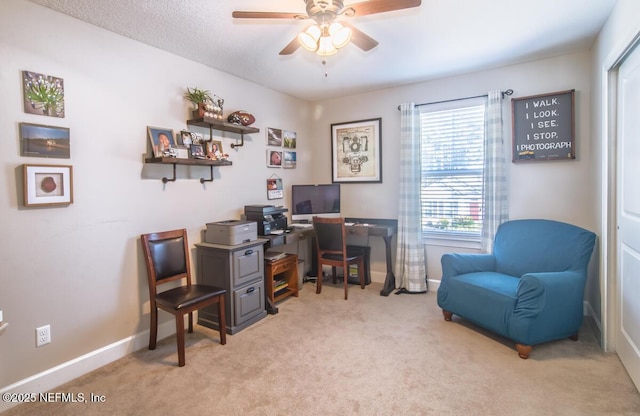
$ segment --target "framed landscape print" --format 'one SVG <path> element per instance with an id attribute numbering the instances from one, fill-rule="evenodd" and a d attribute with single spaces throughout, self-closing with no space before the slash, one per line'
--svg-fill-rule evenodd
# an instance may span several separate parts
<path id="1" fill-rule="evenodd" d="M 64 165 L 41 165 L 23 164 L 23 177 L 24 205 L 29 207 L 36 206 L 53 206 L 68 205 L 73 203 L 73 191 L 72 166 Z"/>
<path id="2" fill-rule="evenodd" d="M 365 182 L 376 183 L 382 182 L 381 147 L 381 118 L 331 124 L 332 170 L 332 182 L 337 183 L 361 183 Z"/>
<path id="3" fill-rule="evenodd" d="M 50 126 L 27 123 L 19 123 L 21 146 L 21 156 L 27 156 L 53 158 L 70 158 L 70 129 L 64 127 Z"/>

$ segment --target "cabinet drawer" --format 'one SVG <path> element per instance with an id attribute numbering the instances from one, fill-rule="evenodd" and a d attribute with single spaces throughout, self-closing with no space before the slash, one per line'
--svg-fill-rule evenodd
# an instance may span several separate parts
<path id="1" fill-rule="evenodd" d="M 233 293 L 234 301 L 234 312 L 235 324 L 239 325 L 257 315 L 261 314 L 265 309 L 265 303 L 264 282 L 261 280 L 254 283 L 235 290 Z"/>
<path id="2" fill-rule="evenodd" d="M 263 268 L 263 255 L 262 246 L 261 246 L 239 251 L 233 253 L 233 270 L 232 274 L 233 278 L 233 288 L 247 283 L 255 278 L 254 274 L 258 273 L 262 276 Z"/>

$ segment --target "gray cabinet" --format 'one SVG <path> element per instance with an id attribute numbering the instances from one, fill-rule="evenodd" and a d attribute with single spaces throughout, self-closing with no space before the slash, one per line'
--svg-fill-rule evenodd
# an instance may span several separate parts
<path id="1" fill-rule="evenodd" d="M 265 317 L 267 313 L 265 307 L 264 266 L 264 257 L 263 246 L 267 240 L 259 239 L 254 241 L 233 246 L 207 243 L 201 243 L 195 244 L 197 251 L 197 283 L 202 284 L 209 284 L 225 288 L 226 292 L 225 301 L 225 310 L 227 329 L 227 333 L 234 334 Z M 198 311 L 198 324 L 214 329 L 218 329 L 217 305 L 203 308 Z"/>

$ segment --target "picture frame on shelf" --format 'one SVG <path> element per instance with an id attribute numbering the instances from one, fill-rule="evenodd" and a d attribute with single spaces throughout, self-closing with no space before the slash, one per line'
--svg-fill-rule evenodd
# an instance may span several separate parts
<path id="1" fill-rule="evenodd" d="M 182 145 L 188 147 L 192 144 L 193 136 L 194 135 L 192 132 L 185 130 L 181 130 L 178 137 L 178 145 Z"/>
<path id="2" fill-rule="evenodd" d="M 282 167 L 283 156 L 283 152 L 279 150 L 268 149 L 267 152 L 267 166 L 270 167 L 278 168 Z"/>
<path id="3" fill-rule="evenodd" d="M 24 205 L 28 207 L 41 206 L 64 206 L 73 203 L 73 182 L 72 173 L 73 169 L 71 165 L 51 165 L 23 164 L 23 199 Z"/>
<path id="4" fill-rule="evenodd" d="M 205 159 L 206 157 L 203 145 L 201 144 L 193 144 L 190 146 L 191 154 L 192 158 L 197 159 Z"/>
<path id="5" fill-rule="evenodd" d="M 381 128 L 381 118 L 368 119 L 349 122 L 331 124 L 332 172 L 332 182 L 337 183 L 382 183 L 382 151 Z"/>
<path id="6" fill-rule="evenodd" d="M 222 145 L 222 141 L 218 140 L 211 140 L 208 144 L 208 153 L 216 157 L 221 157 L 224 153 Z"/>
<path id="7" fill-rule="evenodd" d="M 172 129 L 148 126 L 147 128 L 149 141 L 152 147 L 153 156 L 157 158 L 165 156 L 166 154 L 175 153 L 170 151 L 171 148 L 175 148 L 176 146 L 174 133 Z"/>
<path id="8" fill-rule="evenodd" d="M 21 156 L 70 159 L 70 129 L 65 127 L 52 126 L 27 123 L 19 123 L 19 129 L 21 145 Z"/>
<path id="9" fill-rule="evenodd" d="M 24 113 L 60 118 L 65 118 L 64 85 L 64 80 L 61 78 L 24 70 L 22 74 Z"/>

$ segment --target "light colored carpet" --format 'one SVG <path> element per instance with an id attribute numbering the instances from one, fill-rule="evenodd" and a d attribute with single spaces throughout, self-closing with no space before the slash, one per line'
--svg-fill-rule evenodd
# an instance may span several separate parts
<path id="1" fill-rule="evenodd" d="M 193 334 L 187 334 L 186 367 L 178 368 L 174 336 L 163 340 L 155 351 L 141 350 L 60 387 L 54 391 L 106 395 L 106 402 L 89 404 L 25 404 L 8 410 L 5 415 L 178 415 L 457 415 L 640 415 L 640 396 L 616 355 L 603 353 L 589 329 L 583 328 L 577 343 L 568 339 L 537 346 L 528 360 L 519 359 L 511 341 L 497 337 L 454 317 L 454 322 L 444 322 L 434 294 L 378 296 L 382 285 L 373 283 L 364 290 L 350 285 L 349 300 L 345 301 L 341 284 L 323 283 L 323 293 L 316 296 L 314 284 L 306 283 L 298 298 L 289 298 L 278 304 L 279 312 L 228 338 L 227 345 L 220 345 L 217 332 L 198 326 Z"/>

